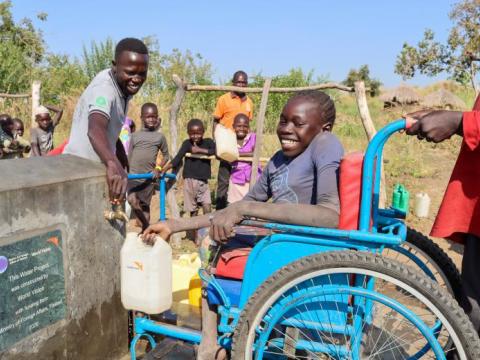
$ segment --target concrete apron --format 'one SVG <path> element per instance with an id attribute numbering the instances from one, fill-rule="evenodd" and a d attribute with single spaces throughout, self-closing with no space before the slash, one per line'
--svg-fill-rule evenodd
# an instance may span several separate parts
<path id="1" fill-rule="evenodd" d="M 120 302 L 120 285 L 119 256 L 124 237 L 124 230 L 120 223 L 110 223 L 104 220 L 103 212 L 109 208 L 104 165 L 68 155 L 62 155 L 57 157 L 8 160 L 0 160 L 0 286 L 0 359 L 114 359 L 127 351 L 127 314 Z"/>

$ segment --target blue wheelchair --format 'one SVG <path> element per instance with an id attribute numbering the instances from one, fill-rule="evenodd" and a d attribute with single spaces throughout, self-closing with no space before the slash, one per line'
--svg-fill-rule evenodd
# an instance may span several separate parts
<path id="1" fill-rule="evenodd" d="M 241 224 L 270 230 L 269 234 L 256 243 L 247 260 L 242 281 L 215 276 L 202 268 L 199 274 L 204 282 L 209 302 L 219 306 L 218 343 L 229 351 L 233 359 L 446 359 L 449 353 L 456 353 L 459 359 L 480 359 L 480 340 L 469 320 L 452 296 L 457 285 L 452 283 L 458 273 L 446 275 L 447 267 L 435 261 L 439 255 L 430 253 L 425 239 L 406 242 L 409 231 L 402 220 L 405 214 L 395 209 L 380 209 L 378 205 L 381 161 L 383 148 L 389 137 L 407 126 L 406 120 L 400 119 L 382 128 L 369 144 L 362 162 L 361 183 L 358 221 L 355 229 L 332 229 L 247 221 Z M 131 343 L 131 357 L 136 360 L 135 346 L 141 337 L 147 338 L 153 348 L 156 344 L 152 333 L 196 344 L 202 340 L 198 331 L 152 321 L 146 317 L 135 317 L 134 322 L 135 335 Z M 445 261 L 443 254 L 439 259 Z"/>

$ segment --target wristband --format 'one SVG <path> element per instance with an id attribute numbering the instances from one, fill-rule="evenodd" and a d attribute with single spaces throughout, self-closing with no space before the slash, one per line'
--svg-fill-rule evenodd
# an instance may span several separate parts
<path id="1" fill-rule="evenodd" d="M 160 166 L 155 166 L 155 170 L 162 171 L 162 167 Z"/>

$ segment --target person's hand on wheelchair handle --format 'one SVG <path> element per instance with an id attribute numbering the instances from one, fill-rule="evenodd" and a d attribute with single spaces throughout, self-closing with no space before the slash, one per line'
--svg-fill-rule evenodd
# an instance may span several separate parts
<path id="1" fill-rule="evenodd" d="M 408 114 L 404 117 L 413 123 L 405 132 L 409 135 L 416 135 L 419 140 L 425 139 L 429 142 L 439 143 L 450 138 L 455 134 L 462 135 L 462 119 L 463 113 L 458 111 L 436 110 L 423 110 Z"/>

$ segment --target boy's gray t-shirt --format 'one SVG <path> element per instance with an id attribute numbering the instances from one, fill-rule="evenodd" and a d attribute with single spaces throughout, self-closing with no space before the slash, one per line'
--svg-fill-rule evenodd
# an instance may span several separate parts
<path id="1" fill-rule="evenodd" d="M 31 143 L 37 143 L 40 151 L 40 155 L 43 156 L 53 149 L 53 139 L 54 127 L 52 124 L 47 130 L 43 130 L 43 129 L 39 127 L 35 127 L 30 130 Z M 31 156 L 35 156 L 33 152 Z"/>
<path id="2" fill-rule="evenodd" d="M 321 205 L 334 210 L 339 213 L 340 208 L 338 190 L 338 173 L 340 161 L 344 153 L 342 145 L 336 137 L 331 132 L 322 132 L 315 137 L 304 152 L 294 158 L 285 157 L 282 151 L 277 152 L 271 159 L 265 168 L 259 180 L 243 199 L 249 201 L 265 201 L 272 199 L 272 203 L 288 203 Z"/>
<path id="3" fill-rule="evenodd" d="M 158 152 L 161 151 L 163 157 L 169 159 L 168 145 L 165 137 L 161 132 L 142 129 L 142 130 L 135 132 L 131 135 L 129 157 L 130 173 L 148 173 L 152 172 L 155 166 Z"/>
<path id="4" fill-rule="evenodd" d="M 91 113 L 99 113 L 105 116 L 109 120 L 107 130 L 107 135 L 110 148 L 115 155 L 117 141 L 127 113 L 129 97 L 124 95 L 118 86 L 110 69 L 106 69 L 97 74 L 82 94 L 78 102 L 74 112 L 70 137 L 64 151 L 65 154 L 70 154 L 100 162 L 100 160 L 93 148 L 88 137 L 88 118 Z"/>

